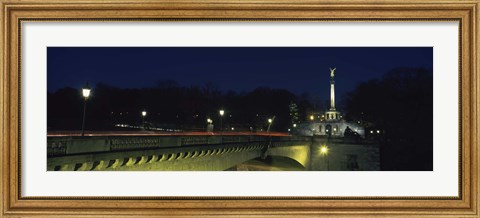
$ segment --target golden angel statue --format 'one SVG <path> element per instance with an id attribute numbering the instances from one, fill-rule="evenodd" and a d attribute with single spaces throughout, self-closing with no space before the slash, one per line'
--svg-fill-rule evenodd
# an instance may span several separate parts
<path id="1" fill-rule="evenodd" d="M 329 68 L 330 70 L 330 77 L 333 79 L 335 72 L 333 72 L 337 69 L 336 68 L 332 69 L 333 68 Z"/>

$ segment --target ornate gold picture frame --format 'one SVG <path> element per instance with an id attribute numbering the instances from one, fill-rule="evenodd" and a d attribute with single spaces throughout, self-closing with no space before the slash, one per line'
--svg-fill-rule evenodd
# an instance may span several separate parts
<path id="1" fill-rule="evenodd" d="M 435 0 L 426 2 L 410 0 L 374 1 L 333 1 L 285 0 L 235 1 L 231 0 L 205 1 L 156 1 L 142 0 L 138 1 L 126 0 L 117 1 L 77 0 L 70 1 L 58 0 L 1 0 L 2 52 L 0 62 L 1 69 L 0 86 L 1 150 L 0 161 L 2 165 L 0 176 L 2 192 L 0 217 L 26 217 L 33 216 L 56 217 L 141 217 L 152 216 L 156 217 L 189 216 L 243 217 L 344 216 L 360 217 L 383 216 L 448 217 L 479 217 L 478 184 L 479 136 L 478 128 L 479 100 L 478 54 L 479 0 L 467 1 Z M 21 161 L 21 71 L 21 31 L 22 23 L 36 21 L 79 21 L 83 22 L 94 21 L 114 22 L 136 21 L 140 22 L 155 21 L 249 21 L 346 22 L 372 21 L 381 22 L 453 21 L 459 23 L 459 74 L 460 78 L 459 113 L 460 142 L 459 153 L 459 196 L 443 197 L 426 196 L 422 197 L 282 197 L 115 197 L 108 196 L 96 197 L 23 197 L 21 193 L 22 182 Z"/>

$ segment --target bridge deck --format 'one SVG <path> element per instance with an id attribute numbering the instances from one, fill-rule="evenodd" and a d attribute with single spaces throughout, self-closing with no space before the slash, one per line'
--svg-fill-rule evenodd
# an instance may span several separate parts
<path id="1" fill-rule="evenodd" d="M 97 131 L 93 132 L 85 132 L 85 136 L 223 136 L 264 136 L 287 137 L 292 135 L 287 133 L 277 132 L 240 132 L 236 131 L 236 132 L 231 131 L 219 132 L 168 132 L 146 131 Z M 81 136 L 81 131 L 51 131 L 47 133 L 47 137 L 58 137 L 77 136 Z"/>

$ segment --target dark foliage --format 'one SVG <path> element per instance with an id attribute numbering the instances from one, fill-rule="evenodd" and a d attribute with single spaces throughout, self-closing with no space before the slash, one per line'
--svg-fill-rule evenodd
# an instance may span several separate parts
<path id="1" fill-rule="evenodd" d="M 347 116 L 349 120 L 361 120 L 368 129 L 381 129 L 382 133 L 379 138 L 381 142 L 381 170 L 433 170 L 433 78 L 431 70 L 416 68 L 398 68 L 386 74 L 381 80 L 373 80 L 360 84 L 354 92 L 349 93 L 346 100 Z"/>
<path id="2" fill-rule="evenodd" d="M 205 130 L 207 118 L 213 119 L 216 130 L 220 127 L 219 109 L 224 109 L 223 127 L 229 129 L 233 127 L 237 130 L 266 130 L 267 119 L 276 116 L 275 122 L 272 126 L 272 131 L 286 131 L 291 122 L 290 103 L 298 103 L 295 95 L 286 90 L 265 88 L 261 87 L 247 93 L 237 93 L 233 92 L 221 93 L 214 84 L 208 83 L 202 87 L 181 87 L 174 81 L 159 81 L 156 87 L 139 89 L 126 89 L 114 87 L 101 83 L 97 84 L 92 90 L 92 95 L 87 101 L 87 130 L 115 130 L 115 124 L 141 125 L 142 121 L 141 111 L 147 110 L 146 122 L 148 126 L 163 128 L 172 128 L 184 130 Z M 80 130 L 83 108 L 83 100 L 80 89 L 64 88 L 52 93 L 48 93 L 48 130 Z M 299 101 L 299 111 L 305 111 L 310 105 L 303 101 Z"/>

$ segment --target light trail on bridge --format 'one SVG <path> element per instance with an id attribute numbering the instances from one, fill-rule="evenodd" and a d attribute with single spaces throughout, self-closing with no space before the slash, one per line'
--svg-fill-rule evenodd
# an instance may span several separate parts
<path id="1" fill-rule="evenodd" d="M 232 131 L 226 132 L 194 132 L 196 131 L 188 132 L 182 132 L 168 133 L 162 132 L 140 131 L 97 131 L 95 132 L 85 132 L 85 136 L 265 136 L 286 137 L 290 137 L 291 135 L 287 133 L 277 132 L 230 132 Z M 81 136 L 81 131 L 53 131 L 47 133 L 47 137 L 60 137 L 77 136 Z"/>

